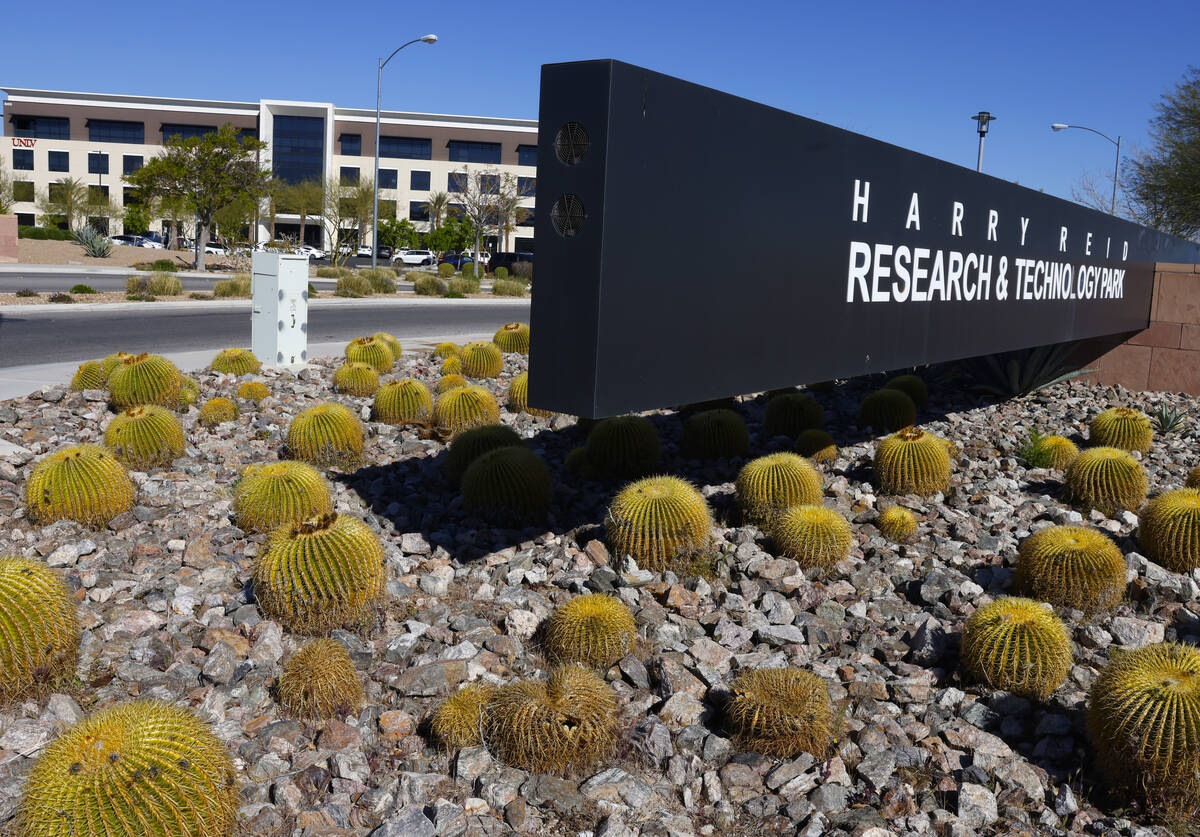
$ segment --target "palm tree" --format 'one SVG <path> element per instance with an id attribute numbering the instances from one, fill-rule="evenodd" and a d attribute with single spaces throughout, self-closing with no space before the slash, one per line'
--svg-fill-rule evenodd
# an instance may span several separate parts
<path id="1" fill-rule="evenodd" d="M 282 189 L 278 199 L 281 209 L 287 212 L 297 214 L 300 221 L 299 240 L 302 245 L 305 241 L 305 231 L 307 219 L 312 216 L 321 214 L 325 204 L 325 185 L 316 179 L 289 185 Z"/>
<path id="2" fill-rule="evenodd" d="M 435 192 L 430 192 L 427 201 L 427 207 L 431 226 L 431 230 L 437 229 L 440 225 L 449 205 L 449 197 L 445 192 L 437 191 Z"/>
<path id="3" fill-rule="evenodd" d="M 87 184 L 79 178 L 68 177 L 49 185 L 47 191 L 37 199 L 37 208 L 41 221 L 49 226 L 65 220 L 70 230 L 76 230 L 81 219 L 85 219 L 93 200 Z"/>

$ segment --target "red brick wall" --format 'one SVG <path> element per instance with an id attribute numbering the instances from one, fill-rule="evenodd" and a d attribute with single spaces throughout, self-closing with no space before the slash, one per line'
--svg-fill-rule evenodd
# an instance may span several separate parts
<path id="1" fill-rule="evenodd" d="M 14 263 L 18 262 L 18 246 L 17 242 L 18 234 L 17 216 L 11 215 L 0 215 L 0 264 Z"/>

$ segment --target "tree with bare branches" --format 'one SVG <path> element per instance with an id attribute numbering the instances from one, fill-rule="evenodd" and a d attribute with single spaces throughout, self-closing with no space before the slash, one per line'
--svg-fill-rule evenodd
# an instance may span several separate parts
<path id="1" fill-rule="evenodd" d="M 460 204 L 462 217 L 474 230 L 475 246 L 474 251 L 478 257 L 482 249 L 482 240 L 489 230 L 496 229 L 498 237 L 502 223 L 502 213 L 510 206 L 515 206 L 518 199 L 517 177 L 507 172 L 502 173 L 494 169 L 471 170 L 469 166 L 464 166 L 464 171 L 458 178 L 459 191 L 455 196 Z M 473 265 L 473 273 L 479 277 L 478 262 Z"/>

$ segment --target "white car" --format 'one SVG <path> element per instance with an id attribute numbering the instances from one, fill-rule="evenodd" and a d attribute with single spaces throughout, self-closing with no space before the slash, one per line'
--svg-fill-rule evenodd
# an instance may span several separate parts
<path id="1" fill-rule="evenodd" d="M 297 246 L 294 252 L 305 255 L 313 259 L 323 259 L 328 257 L 328 254 L 324 251 L 318 248 L 306 244 Z"/>
<path id="2" fill-rule="evenodd" d="M 479 258 L 475 257 L 474 251 L 466 250 L 462 253 L 463 257 L 480 263 L 486 266 L 490 261 L 492 255 L 488 252 L 484 251 Z"/>
<path id="3" fill-rule="evenodd" d="M 436 256 L 431 250 L 417 250 L 401 250 L 392 255 L 391 260 L 392 263 L 401 262 L 406 266 L 414 266 L 431 265 L 436 262 Z"/>
<path id="4" fill-rule="evenodd" d="M 227 255 L 228 252 L 225 247 L 219 244 L 211 244 L 206 244 L 204 250 L 206 254 Z"/>

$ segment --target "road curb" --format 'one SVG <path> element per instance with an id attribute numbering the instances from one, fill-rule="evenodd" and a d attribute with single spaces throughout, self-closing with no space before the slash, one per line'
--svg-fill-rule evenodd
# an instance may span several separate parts
<path id="1" fill-rule="evenodd" d="M 140 273 L 147 273 L 151 271 L 141 271 L 133 267 L 102 267 L 80 264 L 51 265 L 18 263 L 0 265 L 0 275 L 25 273 L 32 274 L 52 274 L 59 273 L 101 275 L 136 275 Z M 205 278 L 220 279 L 231 278 L 237 274 L 221 272 L 172 271 L 171 274 L 181 278 Z"/>
<path id="2" fill-rule="evenodd" d="M 221 311 L 250 309 L 251 299 L 236 298 L 221 301 L 200 300 L 145 302 L 85 303 L 60 304 L 48 303 L 28 305 L 0 306 L 0 317 L 8 315 L 52 313 L 72 314 L 103 311 L 112 312 L 139 311 Z M 310 306 L 315 308 L 334 307 L 371 306 L 375 307 L 453 305 L 471 307 L 500 304 L 505 305 L 518 305 L 529 302 L 529 297 L 491 297 L 484 299 L 454 299 L 421 297 L 387 298 L 364 297 L 360 298 L 318 298 L 310 301 Z"/>

